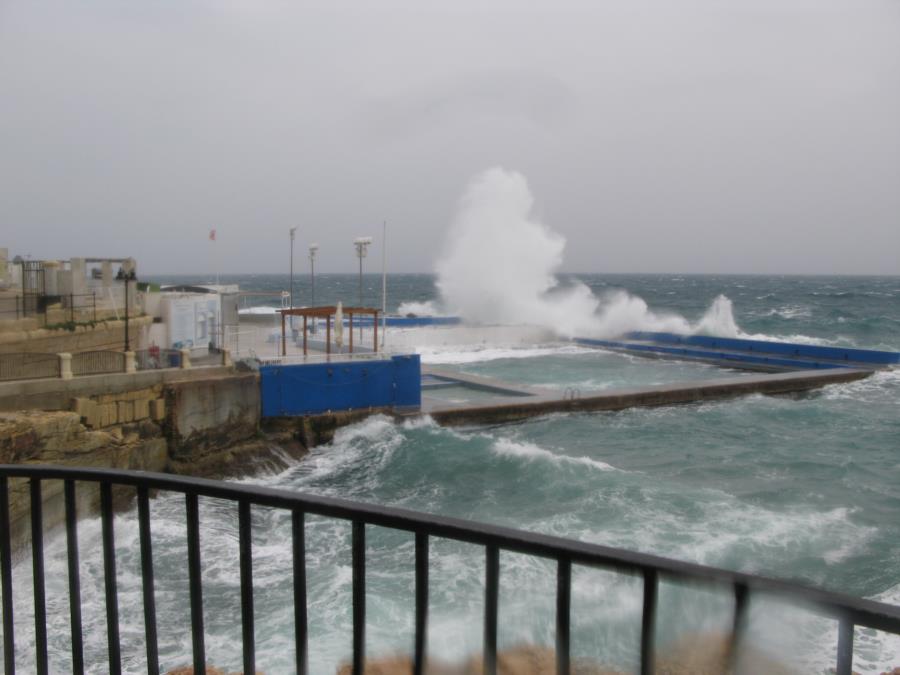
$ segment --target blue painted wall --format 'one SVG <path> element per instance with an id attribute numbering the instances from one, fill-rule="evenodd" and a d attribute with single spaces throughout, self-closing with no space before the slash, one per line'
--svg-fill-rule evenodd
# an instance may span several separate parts
<path id="1" fill-rule="evenodd" d="M 421 384 L 420 359 L 418 355 L 402 355 L 383 360 L 354 361 L 310 364 L 264 366 L 260 368 L 263 417 L 291 416 L 376 407 L 418 407 L 421 403 Z"/>
<path id="2" fill-rule="evenodd" d="M 386 326 L 403 327 L 438 326 L 457 325 L 462 322 L 461 317 L 447 316 L 399 316 L 389 315 L 385 320 Z M 371 326 L 372 322 L 372 317 L 368 316 L 354 316 L 354 326 Z M 378 320 L 379 328 L 382 324 L 382 318 L 380 315 Z M 349 325 L 349 317 L 343 321 L 345 325 Z"/>
<path id="3" fill-rule="evenodd" d="M 795 357 L 852 362 L 876 365 L 900 364 L 900 353 L 874 350 L 799 344 L 792 343 L 694 335 L 680 335 L 668 333 L 648 332 L 634 332 L 627 335 L 628 339 L 653 342 L 662 344 L 679 345 L 711 349 L 769 354 L 790 358 Z"/>

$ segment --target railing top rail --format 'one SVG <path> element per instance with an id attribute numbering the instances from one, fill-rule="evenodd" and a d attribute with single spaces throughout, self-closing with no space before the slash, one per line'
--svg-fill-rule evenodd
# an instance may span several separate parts
<path id="1" fill-rule="evenodd" d="M 554 536 L 393 507 L 354 502 L 337 498 L 305 494 L 285 489 L 248 485 L 150 472 L 76 468 L 42 465 L 0 465 L 0 476 L 46 480 L 69 480 L 107 483 L 177 492 L 277 508 L 298 509 L 310 514 L 342 519 L 481 545 L 492 545 L 504 550 L 553 559 L 565 559 L 578 564 L 611 568 L 628 573 L 657 572 L 674 580 L 702 582 L 745 587 L 752 591 L 773 594 L 818 610 L 830 616 L 874 629 L 900 634 L 900 607 L 790 582 Z"/>

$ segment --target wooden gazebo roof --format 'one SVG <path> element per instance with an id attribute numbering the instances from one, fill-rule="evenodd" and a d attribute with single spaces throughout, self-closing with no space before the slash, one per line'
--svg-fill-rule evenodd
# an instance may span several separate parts
<path id="1" fill-rule="evenodd" d="M 337 313 L 337 306 L 333 305 L 326 306 L 301 307 L 281 309 L 277 310 L 281 315 L 282 341 L 282 356 L 286 356 L 286 316 L 299 316 L 303 318 L 303 353 L 305 357 L 308 353 L 307 336 L 307 318 L 324 318 L 326 322 L 326 353 L 331 354 L 331 318 Z M 347 315 L 349 319 L 349 352 L 353 353 L 353 315 L 371 315 L 373 319 L 373 351 L 378 352 L 378 323 L 377 319 L 382 310 L 376 308 L 360 307 L 341 307 L 342 314 Z"/>
<path id="2" fill-rule="evenodd" d="M 338 306 L 330 305 L 328 306 L 302 307 L 279 309 L 278 312 L 285 316 L 300 316 L 324 318 L 335 314 Z M 342 307 L 342 313 L 349 315 L 355 314 L 370 315 L 376 316 L 382 311 L 376 308 L 360 307 Z"/>

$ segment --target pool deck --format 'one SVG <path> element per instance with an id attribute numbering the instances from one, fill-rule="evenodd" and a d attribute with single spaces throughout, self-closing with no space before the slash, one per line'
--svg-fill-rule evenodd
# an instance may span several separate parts
<path id="1" fill-rule="evenodd" d="M 496 399 L 474 403 L 455 403 L 428 396 L 428 389 L 423 387 L 421 411 L 396 414 L 402 419 L 426 414 L 442 425 L 492 424 L 518 421 L 533 417 L 555 413 L 614 411 L 635 407 L 654 407 L 730 398 L 752 394 L 779 395 L 810 391 L 827 385 L 856 381 L 870 376 L 873 372 L 867 369 L 837 368 L 825 370 L 804 370 L 785 373 L 763 374 L 747 374 L 729 377 L 629 388 L 622 388 L 581 394 L 576 390 L 556 391 L 498 381 L 492 379 L 442 371 L 425 367 L 423 374 L 477 390 L 496 392 Z"/>

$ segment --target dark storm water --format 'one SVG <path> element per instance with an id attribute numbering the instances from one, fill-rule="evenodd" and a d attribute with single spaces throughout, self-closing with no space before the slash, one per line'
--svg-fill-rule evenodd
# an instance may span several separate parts
<path id="1" fill-rule="evenodd" d="M 796 397 L 750 397 L 706 404 L 586 415 L 558 415 L 509 426 L 447 430 L 426 422 L 402 425 L 377 417 L 342 430 L 334 441 L 277 476 L 249 481 L 503 524 L 741 570 L 773 575 L 896 603 L 900 597 L 900 370 Z M 745 333 L 801 341 L 900 350 L 900 278 L 878 278 L 634 275 L 580 275 L 597 294 L 620 287 L 644 298 L 653 310 L 675 312 L 696 321 L 720 292 L 733 300 L 735 319 Z M 447 362 L 469 372 L 562 386 L 568 381 L 607 381 L 628 370 L 647 380 L 718 374 L 709 367 L 644 361 L 552 343 L 483 353 L 483 344 L 472 348 L 474 358 L 461 360 L 457 344 Z M 350 653 L 350 583 L 349 526 L 313 518 L 309 525 L 312 671 L 327 674 Z M 623 668 L 634 668 L 640 613 L 640 584 L 627 578 L 578 569 L 574 589 L 574 651 Z M 431 654 L 446 657 L 480 650 L 483 558 L 479 549 L 439 542 L 432 552 Z M 259 668 L 268 673 L 290 672 L 293 657 L 290 594 L 289 521 L 284 515 L 254 510 Z M 205 501 L 202 507 L 208 654 L 217 665 L 238 669 L 240 660 L 236 509 Z M 413 539 L 373 528 L 368 545 L 369 653 L 409 652 L 412 638 Z M 153 503 L 162 651 L 170 668 L 190 653 L 182 500 L 163 495 Z M 501 643 L 553 643 L 553 572 L 545 563 L 523 556 L 502 555 Z M 756 602 L 750 615 L 757 642 L 808 672 L 820 673 L 833 657 L 835 627 L 802 614 Z M 681 634 L 726 627 L 731 609 L 727 595 L 695 595 L 665 585 L 661 597 L 661 644 Z M 98 527 L 81 525 L 87 620 L 92 627 L 89 645 L 103 673 L 102 565 L 97 553 Z M 135 516 L 126 513 L 116 519 L 123 607 L 140 607 Z M 860 631 L 854 669 L 868 673 L 900 663 L 898 642 Z M 54 664 L 66 670 L 67 609 L 63 574 L 50 575 Z M 435 300 L 431 275 L 392 275 L 388 282 L 389 310 L 403 302 Z M 355 275 L 318 276 L 316 302 L 357 301 Z M 124 636 L 139 645 L 127 651 L 129 670 L 142 670 L 140 611 L 123 612 Z M 285 276 L 221 277 L 250 291 L 287 288 Z M 364 304 L 380 305 L 380 277 L 364 277 Z M 297 279 L 294 303 L 306 304 L 308 285 Z M 62 571 L 62 542 L 56 541 L 48 554 Z M 30 571 L 22 564 L 15 571 L 26 589 Z M 28 616 L 28 593 L 20 594 L 20 617 Z"/>

